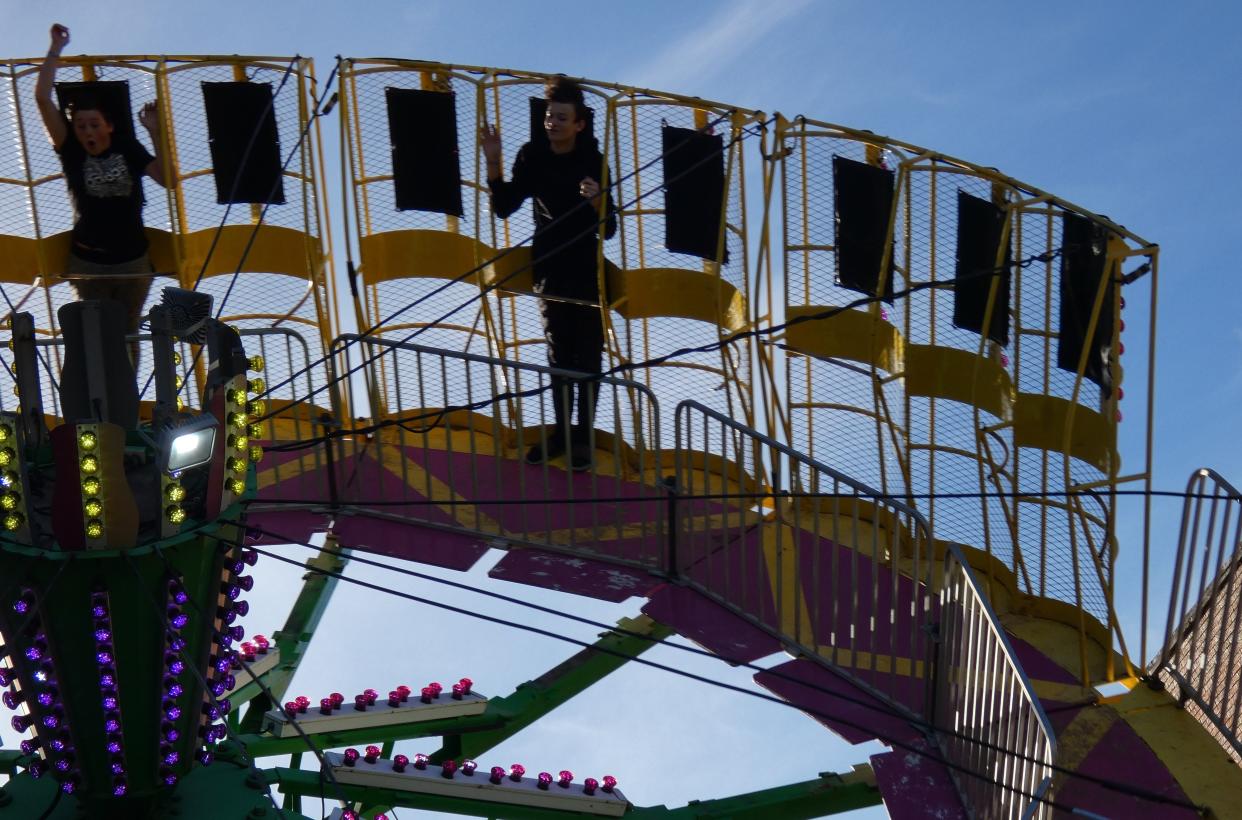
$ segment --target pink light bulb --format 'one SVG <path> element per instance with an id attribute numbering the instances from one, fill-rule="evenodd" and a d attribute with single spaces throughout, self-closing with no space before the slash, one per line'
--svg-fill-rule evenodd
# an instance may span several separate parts
<path id="1" fill-rule="evenodd" d="M 466 759 L 461 762 L 460 768 L 463 775 L 472 777 L 477 769 L 477 763 L 471 759 Z"/>
<path id="2" fill-rule="evenodd" d="M 329 694 L 329 699 L 333 701 L 334 705 L 338 708 L 340 708 L 344 701 L 344 696 L 338 692 L 334 692 Z"/>
<path id="3" fill-rule="evenodd" d="M 603 778 L 602 790 L 607 793 L 612 793 L 618 783 L 615 777 L 610 775 L 605 775 Z"/>
<path id="4" fill-rule="evenodd" d="M 514 781 L 520 781 L 525 773 L 526 771 L 524 766 L 519 763 L 515 763 L 510 767 L 509 778 Z"/>
<path id="5" fill-rule="evenodd" d="M 599 782 L 594 778 L 589 777 L 585 779 L 583 787 L 583 792 L 588 795 L 593 795 L 599 786 Z"/>
<path id="6" fill-rule="evenodd" d="M 434 681 L 428 684 L 427 689 L 432 691 L 434 697 L 438 698 L 441 693 L 443 689 L 442 685 Z"/>
<path id="7" fill-rule="evenodd" d="M 423 687 L 420 696 L 420 701 L 425 704 L 430 704 L 435 695 L 434 691 L 429 687 Z"/>
<path id="8" fill-rule="evenodd" d="M 382 751 L 380 747 L 374 745 L 370 745 L 366 747 L 364 759 L 369 763 L 374 764 L 380 756 Z"/>
<path id="9" fill-rule="evenodd" d="M 457 769 L 457 763 L 452 759 L 447 759 L 441 765 L 441 772 L 442 776 L 448 779 L 452 779 Z"/>
<path id="10" fill-rule="evenodd" d="M 557 780 L 558 785 L 563 788 L 568 788 L 572 782 L 574 777 L 572 772 L 568 770 L 563 770 L 559 772 L 559 776 Z"/>
<path id="11" fill-rule="evenodd" d="M 504 768 L 499 766 L 493 766 L 490 771 L 490 775 L 489 779 L 491 783 L 499 785 L 502 781 L 505 774 Z"/>
<path id="12" fill-rule="evenodd" d="M 299 713 L 306 713 L 307 710 L 311 703 L 310 699 L 303 695 L 295 698 L 294 701 L 297 704 Z"/>
<path id="13" fill-rule="evenodd" d="M 369 705 L 374 705 L 374 704 L 378 698 L 378 692 L 373 689 L 369 688 L 364 690 L 363 694 L 367 699 Z"/>
<path id="14" fill-rule="evenodd" d="M 459 684 L 453 684 L 451 697 L 455 700 L 462 700 L 464 693 L 463 687 Z"/>
<path id="15" fill-rule="evenodd" d="M 257 634 L 253 636 L 254 643 L 260 648 L 264 650 L 268 649 L 270 645 L 268 638 L 261 634 Z"/>
<path id="16" fill-rule="evenodd" d="M 468 694 L 472 691 L 473 682 L 469 677 L 463 677 L 459 682 L 459 684 L 462 688 L 464 694 Z"/>
<path id="17" fill-rule="evenodd" d="M 329 715 L 332 713 L 335 703 L 329 698 L 324 698 L 320 700 L 320 714 L 325 715 Z"/>
<path id="18" fill-rule="evenodd" d="M 342 811 L 341 820 L 359 820 L 359 816 L 356 812 L 351 809 L 346 809 Z"/>
<path id="19" fill-rule="evenodd" d="M 354 698 L 354 709 L 357 711 L 364 712 L 369 704 L 366 695 L 359 694 Z"/>
<path id="20" fill-rule="evenodd" d="M 547 790 L 553 779 L 551 774 L 547 772 L 540 772 L 537 778 L 538 782 L 537 783 L 538 789 Z"/>
<path id="21" fill-rule="evenodd" d="M 346 766 L 354 766 L 359 758 L 360 756 L 358 750 L 352 747 L 346 749 L 343 755 L 344 762 Z"/>
<path id="22" fill-rule="evenodd" d="M 408 698 L 412 691 L 410 687 L 405 685 L 398 685 L 395 690 L 400 695 L 402 702 L 405 702 Z"/>
<path id="23" fill-rule="evenodd" d="M 391 690 L 388 694 L 387 702 L 390 707 L 398 707 L 402 701 L 400 693 L 395 690 Z"/>
<path id="24" fill-rule="evenodd" d="M 415 754 L 414 759 L 414 768 L 421 770 L 425 770 L 427 767 L 429 759 L 428 755 L 420 752 Z"/>
<path id="25" fill-rule="evenodd" d="M 392 766 L 393 770 L 400 773 L 404 772 L 409 763 L 409 758 L 403 754 L 399 754 L 394 757 Z"/>
<path id="26" fill-rule="evenodd" d="M 293 701 L 284 703 L 284 710 L 289 717 L 296 716 L 299 712 L 299 708 L 297 703 Z"/>

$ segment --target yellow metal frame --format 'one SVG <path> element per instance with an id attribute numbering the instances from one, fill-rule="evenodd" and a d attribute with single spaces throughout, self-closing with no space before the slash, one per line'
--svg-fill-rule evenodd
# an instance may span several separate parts
<path id="1" fill-rule="evenodd" d="M 211 243 L 216 244 L 203 278 L 234 273 L 240 269 L 240 274 L 279 273 L 307 282 L 306 296 L 281 315 L 270 317 L 274 324 L 293 324 L 312 332 L 325 352 L 339 331 L 330 226 L 318 185 L 324 171 L 320 135 L 308 103 L 317 90 L 311 59 L 246 56 L 170 56 L 134 55 L 64 57 L 61 61 L 61 72 L 77 71 L 82 80 L 96 80 L 105 69 L 139 73 L 151 77 L 161 114 L 161 153 L 168 186 L 166 196 L 171 231 L 147 228 L 152 262 L 158 271 L 175 275 L 181 287 L 194 287 Z M 296 184 L 303 214 L 301 230 L 266 224 L 251 238 L 260 208 L 251 207 L 251 225 L 235 224 L 192 231 L 189 227 L 187 180 L 211 174 L 212 167 L 186 167 L 180 159 L 174 108 L 202 102 L 183 103 L 169 80 L 181 73 L 214 66 L 231 67 L 234 78 L 244 80 L 248 70 L 259 68 L 291 72 L 288 93 L 298 95 L 298 134 L 309 128 L 299 167 L 287 169 L 284 177 Z M 0 233 L 0 281 L 28 284 L 43 291 L 51 324 L 38 330 L 43 335 L 58 336 L 50 289 L 58 282 L 69 247 L 69 232 L 48 233 L 40 223 L 34 192 L 40 185 L 63 185 L 62 173 L 36 178 L 28 171 L 25 179 L 0 179 L 0 184 L 28 189 L 32 213 L 31 236 Z M 16 103 L 17 123 L 25 146 L 41 136 L 42 124 L 29 121 L 35 102 L 20 97 L 19 82 L 38 73 L 42 59 L 0 61 L 0 75 L 7 78 Z M 297 314 L 308 298 L 313 308 L 313 317 Z M 255 315 L 238 311 L 221 317 L 227 321 Z"/>
<path id="2" fill-rule="evenodd" d="M 1047 569 L 1050 552 L 1065 550 L 1074 570 L 1065 601 L 1074 608 L 1084 675 L 1092 674 L 1085 660 L 1089 640 L 1101 633 L 1120 649 L 1121 669 L 1107 652 L 1106 678 L 1133 674 L 1114 608 L 1113 568 L 1116 554 L 1116 498 L 1109 491 L 1131 483 L 1150 488 L 1154 344 L 1147 352 L 1146 440 L 1140 473 L 1122 476 L 1117 448 L 1117 391 L 1098 405 L 1086 400 L 1086 349 L 1075 372 L 1056 377 L 1055 257 L 1014 272 L 1010 352 L 978 333 L 972 346 L 962 346 L 964 330 L 940 340 L 937 329 L 950 326 L 939 304 L 944 285 L 913 292 L 886 309 L 878 300 L 863 308 L 843 308 L 859 295 L 842 293 L 835 315 L 791 325 L 775 338 L 788 350 L 784 389 L 772 391 L 767 411 L 770 429 L 814 457 L 819 434 L 815 410 L 855 415 L 874 421 L 874 435 L 850 442 L 879 463 L 882 492 L 909 500 L 926 513 L 938 537 L 944 537 L 946 520 L 937 529 L 935 495 L 950 488 L 937 474 L 937 464 L 947 458 L 974 465 L 978 494 L 972 526 L 979 539 L 972 545 L 991 558 L 1008 556 L 1003 565 L 1027 595 L 1056 597 Z M 764 315 L 771 325 L 833 311 L 821 298 L 825 265 L 812 259 L 832 255 L 835 248 L 811 222 L 813 209 L 832 211 L 832 203 L 816 198 L 817 175 L 825 173 L 824 151 L 845 151 L 868 163 L 895 162 L 896 187 L 889 243 L 880 271 L 896 270 L 897 289 L 952 278 L 952 257 L 937 247 L 939 225 L 953 225 L 954 207 L 939 204 L 967 179 L 1006 212 L 1001 248 L 1011 243 L 1016 260 L 1056 250 L 1057 219 L 1062 212 L 1085 216 L 1109 231 L 1108 263 L 1086 335 L 1092 337 L 1109 281 L 1120 279 L 1122 261 L 1137 257 L 1151 266 L 1151 310 L 1147 331 L 1154 341 L 1157 247 L 1113 222 L 996 171 L 883 136 L 813 120 L 778 118 L 764 173 L 769 213 L 780 205 L 783 267 L 773 262 L 769 224 L 763 225 L 758 287 L 771 293 L 773 279 L 784 276 L 783 316 Z M 813 377 L 817 360 L 870 379 L 872 402 L 857 406 Z M 1088 588 L 1101 591 L 1105 599 L 1097 620 L 1083 595 Z M 983 328 L 991 325 L 999 292 L 999 278 L 992 283 Z M 899 418 L 884 388 L 899 384 L 904 404 Z M 1044 295 L 1032 311 L 1023 306 L 1023 286 Z M 974 421 L 964 428 L 960 409 L 941 421 L 937 410 L 963 407 Z M 1145 567 L 1151 504 L 1145 501 L 1143 545 Z M 1030 453 L 1042 467 L 1032 474 L 1029 455 L 1019 470 L 1019 453 Z M 960 498 L 949 529 L 962 528 Z M 894 457 L 899 474 L 885 469 L 886 453 Z M 1121 367 L 1113 356 L 1113 384 L 1120 384 Z M 916 488 L 911 470 L 917 456 L 921 474 Z M 992 563 L 984 563 L 984 576 L 993 584 Z M 1088 465 L 1096 476 L 1084 482 L 1082 465 Z M 776 377 L 767 374 L 761 383 L 776 386 Z M 960 466 L 954 490 L 962 491 Z M 795 437 L 795 415 L 803 416 Z M 1003 521 L 989 522 L 999 509 Z M 985 496 L 998 496 L 992 509 Z"/>
<path id="3" fill-rule="evenodd" d="M 492 355 L 523 362 L 523 352 L 541 338 L 528 338 L 520 319 L 531 314 L 520 300 L 531 293 L 530 250 L 518 243 L 530 229 L 488 215 L 488 192 L 477 134 L 459 145 L 464 194 L 474 224 L 445 216 L 442 228 L 434 227 L 434 214 L 406 221 L 419 226 L 394 230 L 379 227 L 378 210 L 392 207 L 374 198 L 378 186 L 391 181 L 391 175 L 373 170 L 362 135 L 364 123 L 375 116 L 375 101 L 360 99 L 359 78 L 419 76 L 419 87 L 455 90 L 459 100 L 473 106 L 476 123 L 493 122 L 502 132 L 527 129 L 524 109 L 513 123 L 501 102 L 516 88 L 537 90 L 553 75 L 507 69 L 406 60 L 346 59 L 342 66 L 342 135 L 349 161 L 347 185 L 360 251 L 361 300 L 358 324 L 367 329 L 382 321 L 379 285 L 405 278 L 451 279 L 475 271 L 466 280 L 492 292 L 481 300 L 479 332 L 485 333 Z M 600 242 L 597 271 L 608 309 L 603 309 L 608 352 L 615 366 L 652 357 L 652 321 L 670 317 L 698 320 L 717 329 L 702 342 L 722 340 L 753 326 L 741 143 L 735 139 L 726 148 L 726 218 L 731 204 L 741 209 L 740 222 L 722 221 L 721 248 L 729 235 L 737 237 L 740 247 L 729 264 L 736 278 L 726 281 L 717 262 L 693 260 L 696 267 L 672 268 L 647 258 L 646 245 L 660 208 L 647 199 L 627 208 L 617 194 L 620 259 L 608 261 Z M 705 100 L 577 77 L 596 112 L 596 129 L 605 161 L 615 178 L 628 168 L 636 169 L 625 185 L 642 196 L 659 188 L 658 168 L 641 169 L 637 111 L 647 106 L 663 106 L 689 113 L 700 128 L 714 121 L 727 142 L 764 119 L 763 114 Z M 718 367 L 693 366 L 716 374 L 727 389 L 729 413 L 754 424 L 751 379 L 746 378 L 752 353 L 748 341 L 720 351 Z M 644 368 L 626 375 L 648 384 L 652 375 Z M 378 384 L 386 380 L 382 362 L 370 377 Z M 625 350 L 613 324 L 626 322 Z"/>

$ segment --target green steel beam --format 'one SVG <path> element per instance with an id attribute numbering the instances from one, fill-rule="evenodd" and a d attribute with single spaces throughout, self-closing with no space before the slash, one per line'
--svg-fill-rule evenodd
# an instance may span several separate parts
<path id="1" fill-rule="evenodd" d="M 24 756 L 18 751 L 11 751 L 0 751 L 0 774 L 12 774 L 17 770 L 18 762 Z"/>
<path id="2" fill-rule="evenodd" d="M 272 636 L 280 652 L 280 663 L 260 678 L 278 702 L 284 697 L 327 606 L 338 581 L 334 574 L 342 574 L 348 561 L 348 550 L 340 549 L 334 536 L 329 534 L 320 553 L 306 562 L 308 571 L 304 578 L 303 587 L 292 607 L 283 628 Z M 232 699 L 235 704 L 248 703 L 249 707 L 241 722 L 241 731 L 251 733 L 259 731 L 264 714 L 273 707 L 273 702 L 256 682 L 251 680 L 240 688 Z"/>
<path id="3" fill-rule="evenodd" d="M 739 820 L 796 820 L 826 816 L 880 804 L 882 800 L 869 767 L 859 765 L 854 772 L 843 775 L 826 773 L 813 780 L 715 800 L 692 802 L 686 806 L 673 809 L 663 807 L 632 807 L 624 816 L 638 820 L 698 820 L 705 818 Z M 488 818 L 501 817 L 511 820 L 554 820 L 561 818 L 594 816 L 581 813 L 510 805 L 477 798 L 436 796 L 396 790 L 341 784 L 338 791 L 330 788 L 329 797 L 341 796 L 355 803 L 417 809 Z M 318 797 L 323 787 L 319 772 L 273 768 L 264 774 L 286 794 Z"/>
<path id="4" fill-rule="evenodd" d="M 631 658 L 639 655 L 673 631 L 645 616 L 621 619 L 617 626 L 627 634 L 611 631 L 602 634 L 596 644 L 577 653 L 536 680 L 523 683 L 510 695 L 491 699 L 482 714 L 463 717 L 318 734 L 310 736 L 317 748 L 326 749 L 374 743 L 378 744 L 422 737 L 445 736 L 445 744 L 433 757 L 433 762 L 448 757 L 475 757 L 507 739 L 621 667 Z M 307 749 L 302 737 L 277 738 L 257 733 L 245 725 L 249 714 L 242 720 L 244 734 L 240 739 L 250 755 L 256 758 L 291 753 Z"/>
<path id="5" fill-rule="evenodd" d="M 623 618 L 617 623 L 620 630 L 603 633 L 594 645 L 577 653 L 535 680 L 521 684 L 511 695 L 490 701 L 486 713 L 502 719 L 503 724 L 496 729 L 447 735 L 443 747 L 430 757 L 433 763 L 448 758 L 475 758 L 498 745 L 625 665 L 629 660 L 642 654 L 661 640 L 673 634 L 673 630 L 644 615 L 634 618 Z"/>
<path id="6" fill-rule="evenodd" d="M 725 798 L 692 802 L 683 807 L 668 809 L 662 806 L 645 808 L 634 807 L 625 816 L 637 820 L 704 820 L 708 818 L 735 820 L 769 820 L 774 817 L 783 820 L 801 820 L 832 815 L 880 804 L 882 799 L 870 766 L 860 765 L 848 774 L 822 773 L 817 779 Z"/>

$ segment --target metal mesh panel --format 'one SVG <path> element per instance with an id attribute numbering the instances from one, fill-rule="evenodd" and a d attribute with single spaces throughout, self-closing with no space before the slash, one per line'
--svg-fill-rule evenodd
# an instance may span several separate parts
<path id="1" fill-rule="evenodd" d="M 297 60 L 174 58 L 163 61 L 140 58 L 82 58 L 64 62 L 57 75 L 58 81 L 92 79 L 129 82 L 132 111 L 159 97 L 176 180 L 170 192 L 146 180 L 144 220 L 148 228 L 173 232 L 173 267 L 162 271 L 188 286 L 196 283 L 207 251 L 187 254 L 186 237 L 199 231 L 203 242 L 215 241 L 221 225 L 243 232 L 221 240 L 212 261 L 222 272 L 208 271 L 199 288 L 213 296 L 219 316 L 239 328 L 263 329 L 278 323 L 300 327 L 310 353 L 305 363 L 315 388 L 325 384 L 322 340 L 331 336 L 333 323 L 330 265 L 324 253 L 317 185 L 317 136 L 312 127 L 298 140 L 308 126 L 314 82 L 310 61 Z M 282 159 L 289 159 L 284 176 L 286 204 L 268 206 L 259 227 L 259 206 L 217 204 L 201 83 L 240 80 L 271 84 Z M 0 234 L 41 240 L 72 229 L 74 214 L 58 159 L 44 133 L 34 94 L 38 64 L 6 64 L 0 91 L 0 109 L 10 112 L 0 125 L 0 139 L 15 144 L 0 164 Z M 32 312 L 40 336 L 56 336 L 56 309 L 77 298 L 70 284 L 46 278 L 32 286 L 4 285 L 5 308 Z M 306 277 L 263 271 L 253 257 L 241 258 L 247 241 L 267 239 L 262 230 L 285 227 L 304 237 L 281 263 L 293 271 L 306 270 Z M 49 412 L 59 412 L 55 389 L 60 360 L 57 347 L 45 350 L 44 399 Z M 200 388 L 193 353 L 183 346 L 183 367 L 189 383 L 181 395 L 189 407 L 197 407 Z M 155 277 L 143 311 L 159 301 L 161 288 L 179 283 L 173 278 Z M 139 386 L 148 385 L 142 397 L 150 399 L 151 357 L 142 357 L 137 372 Z M 291 386 L 274 397 L 292 399 Z M 134 128 L 141 142 L 148 139 L 140 128 Z M 243 271 L 235 278 L 231 273 L 235 264 Z"/>
<path id="2" fill-rule="evenodd" d="M 1029 201 L 1015 182 L 991 172 L 890 141 L 800 120 L 777 132 L 784 228 L 785 308 L 842 307 L 863 296 L 837 284 L 833 157 L 867 162 L 897 171 L 892 244 L 896 304 L 854 308 L 898 329 L 907 369 L 927 358 L 956 373 L 887 372 L 873 363 L 787 353 L 785 388 L 792 444 L 896 496 L 907 491 L 930 520 L 937 537 L 987 550 L 1011 568 L 1026 591 L 1080 604 L 1102 622 L 1107 622 L 1113 557 L 1112 504 L 1107 495 L 1077 497 L 1083 488 L 1106 484 L 1111 476 L 1075 448 L 1073 456 L 1060 453 L 1046 432 L 1047 448 L 1017 447 L 1010 407 L 1026 393 L 1078 402 L 1079 420 L 1111 422 L 1112 407 L 1096 386 L 1056 366 L 1062 214 L 1067 210 L 1044 196 Z M 954 289 L 931 284 L 953 281 L 956 272 L 958 192 L 1009 208 L 1012 257 L 1024 264 L 1014 270 L 1011 303 L 992 307 L 1010 313 L 1011 342 L 1005 347 L 953 324 Z M 990 400 L 971 405 L 961 395 L 933 395 L 956 381 L 969 387 L 972 376 L 963 366 L 999 381 Z M 1021 500 L 1011 498 L 1018 490 L 1032 494 Z M 1038 255 L 1049 255 L 1048 261 L 1027 261 Z M 1115 441 L 1098 442 L 1107 451 Z"/>
<path id="3" fill-rule="evenodd" d="M 498 249 L 527 246 L 534 230 L 530 201 L 505 220 L 491 218 L 483 158 L 477 135 L 481 120 L 498 126 L 506 177 L 519 148 L 530 138 L 530 99 L 541 97 L 546 75 L 428 64 L 398 64 L 379 61 L 350 61 L 343 80 L 349 96 L 346 111 L 357 228 L 362 240 L 393 231 L 433 231 L 464 236 L 476 242 L 475 264 L 485 264 Z M 688 100 L 627 91 L 605 84 L 583 81 L 588 106 L 594 111 L 594 134 L 609 165 L 619 217 L 618 235 L 604 243 L 604 255 L 621 269 L 682 268 L 720 277 L 749 299 L 742 186 L 742 141 L 729 142 L 748 119 L 707 105 L 698 115 Z M 444 322 L 453 326 L 438 337 L 448 349 L 484 352 L 479 336 L 486 334 L 489 350 L 510 360 L 542 364 L 547 354 L 536 298 L 523 290 L 529 270 L 507 280 L 489 278 L 499 289 L 496 299 L 468 304 L 477 297 L 474 276 L 428 299 L 427 294 L 444 283 L 421 284 L 418 277 L 453 277 L 471 270 L 427 270 L 427 260 L 411 260 L 411 276 L 379 281 L 375 276 L 367 290 L 368 321 L 375 322 L 399 314 L 381 333 L 388 338 L 427 340 L 420 327 L 435 322 L 455 307 L 466 306 Z M 436 213 L 396 210 L 393 190 L 391 148 L 384 89 L 390 87 L 450 90 L 455 96 L 465 215 L 455 219 Z M 714 132 L 725 135 L 727 250 L 730 261 L 720 267 L 664 249 L 662 126 L 693 127 L 706 117 Z M 697 369 L 624 371 L 628 377 L 649 385 L 664 384 L 677 395 L 696 395 L 727 412 L 749 414 L 750 349 L 741 343 L 727 354 L 716 352 L 687 358 Z M 687 346 L 717 342 L 724 332 L 707 322 L 669 317 L 627 320 L 613 312 L 606 367 L 645 360 Z M 513 271 L 513 261 L 497 266 L 497 271 Z"/>

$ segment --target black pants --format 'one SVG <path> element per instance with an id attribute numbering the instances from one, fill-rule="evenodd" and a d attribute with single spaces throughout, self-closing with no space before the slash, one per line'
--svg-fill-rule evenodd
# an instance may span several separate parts
<path id="1" fill-rule="evenodd" d="M 548 350 L 549 363 L 553 368 L 576 371 L 585 374 L 599 374 L 602 369 L 604 331 L 600 307 L 557 301 L 552 297 L 539 300 Z M 598 379 L 578 379 L 554 376 L 551 381 L 556 424 L 555 436 L 564 437 L 567 426 L 571 429 L 570 440 L 572 444 L 586 444 L 590 442 L 599 387 Z M 577 411 L 576 423 L 571 424 L 571 412 L 576 405 Z"/>

